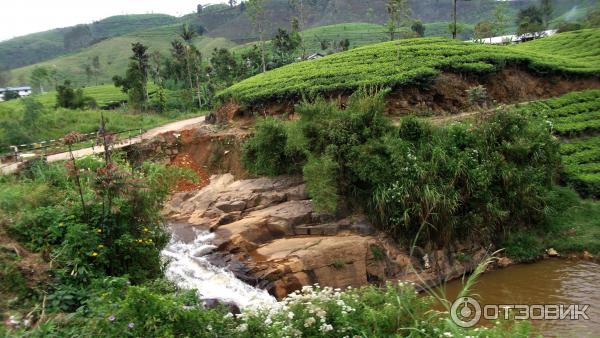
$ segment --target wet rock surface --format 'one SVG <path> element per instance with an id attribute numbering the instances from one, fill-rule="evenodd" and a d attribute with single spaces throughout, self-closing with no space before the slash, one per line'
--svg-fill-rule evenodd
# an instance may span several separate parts
<path id="1" fill-rule="evenodd" d="M 462 247 L 426 252 L 420 249 L 410 254 L 372 226 L 363 215 L 352 215 L 339 220 L 317 213 L 307 195 L 301 177 L 259 178 L 236 181 L 231 174 L 211 176 L 210 184 L 198 191 L 178 193 L 173 196 L 164 211 L 167 216 L 177 221 L 181 233 L 191 233 L 190 228 L 207 229 L 214 233 L 213 247 L 197 254 L 208 255 L 210 262 L 221 267 L 226 267 L 246 283 L 266 289 L 277 298 L 282 298 L 305 285 L 317 283 L 321 285 L 342 288 L 350 286 L 357 287 L 370 283 L 380 284 L 388 280 L 402 279 L 431 285 L 459 277 L 473 269 L 474 264 L 486 254 L 483 249 L 475 247 Z"/>

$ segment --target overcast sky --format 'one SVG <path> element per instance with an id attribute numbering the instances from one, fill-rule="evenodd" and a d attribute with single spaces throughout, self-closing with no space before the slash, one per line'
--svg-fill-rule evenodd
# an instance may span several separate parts
<path id="1" fill-rule="evenodd" d="M 67 27 L 82 23 L 90 23 L 113 15 L 130 14 L 160 13 L 181 16 L 195 11 L 198 3 L 204 4 L 226 2 L 219 0 L 3 0 L 0 9 L 0 41 L 27 34 L 62 27 Z"/>

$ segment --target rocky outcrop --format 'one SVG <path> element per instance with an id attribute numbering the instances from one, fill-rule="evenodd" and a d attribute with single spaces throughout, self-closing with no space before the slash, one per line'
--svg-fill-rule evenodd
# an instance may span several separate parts
<path id="1" fill-rule="evenodd" d="M 402 279 L 424 284 L 437 284 L 445 280 L 457 278 L 474 268 L 473 263 L 479 261 L 486 252 L 478 247 L 459 247 L 428 252 L 418 248 L 412 256 L 383 234 L 379 232 L 361 215 L 352 215 L 339 220 L 316 212 L 306 193 L 304 185 L 300 177 L 261 178 L 236 181 L 230 173 L 211 177 L 210 184 L 198 191 L 174 194 L 164 211 L 167 216 L 180 222 L 212 231 L 216 235 L 213 243 L 217 250 L 210 257 L 214 264 L 227 266 L 241 279 L 269 290 L 275 297 L 282 298 L 305 285 L 317 283 L 321 285 L 342 288 L 349 286 L 357 287 L 370 283 L 378 284 L 391 279 Z"/>

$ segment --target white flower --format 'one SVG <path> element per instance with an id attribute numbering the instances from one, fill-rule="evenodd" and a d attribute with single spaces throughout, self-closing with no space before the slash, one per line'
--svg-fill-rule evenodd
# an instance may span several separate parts
<path id="1" fill-rule="evenodd" d="M 445 332 L 444 331 L 443 336 L 448 337 L 453 337 L 453 334 L 450 332 Z"/>
<path id="2" fill-rule="evenodd" d="M 305 320 L 304 327 L 310 327 L 316 323 L 316 319 L 312 317 L 310 317 Z"/>
<path id="3" fill-rule="evenodd" d="M 294 313 L 293 312 L 289 312 L 287 316 L 290 320 L 294 318 Z"/>
<path id="4" fill-rule="evenodd" d="M 239 332 L 243 332 L 247 331 L 248 327 L 248 324 L 244 323 L 242 324 L 237 327 L 237 331 Z"/>
<path id="5" fill-rule="evenodd" d="M 224 317 L 224 319 L 232 318 L 234 315 L 231 313 L 227 313 Z"/>
<path id="6" fill-rule="evenodd" d="M 321 325 L 319 330 L 323 332 L 328 332 L 333 330 L 333 326 L 329 324 L 325 324 L 327 323 Z"/>

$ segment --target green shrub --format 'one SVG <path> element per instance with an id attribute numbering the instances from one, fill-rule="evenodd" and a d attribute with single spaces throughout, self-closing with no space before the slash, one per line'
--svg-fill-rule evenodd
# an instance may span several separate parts
<path id="1" fill-rule="evenodd" d="M 363 89 L 351 97 L 344 111 L 335 104 L 319 99 L 301 104 L 298 108 L 301 118 L 288 128 L 280 121 L 270 120 L 267 125 L 260 124 L 254 137 L 248 141 L 245 150 L 246 165 L 252 168 L 269 162 L 268 168 L 281 168 L 286 159 L 286 149 L 290 132 L 303 134 L 293 136 L 307 146 L 310 156 L 303 169 L 306 186 L 317 210 L 334 212 L 341 198 L 359 210 L 365 210 L 376 223 L 398 241 L 412 241 L 419 236 L 419 244 L 443 245 L 457 239 L 469 238 L 489 243 L 501 239 L 501 234 L 518 228 L 544 225 L 547 193 L 558 172 L 560 161 L 557 142 L 550 133 L 550 126 L 543 121 L 507 112 L 499 112 L 480 125 L 457 124 L 446 127 L 435 127 L 415 118 L 404 119 L 398 127 L 392 127 L 383 117 L 385 92 L 370 93 Z"/>
<path id="2" fill-rule="evenodd" d="M 296 165 L 295 158 L 302 157 L 301 150 L 297 149 L 291 143 L 288 147 L 288 135 L 286 126 L 282 121 L 270 117 L 257 122 L 255 135 L 248 142 L 244 144 L 242 160 L 246 168 L 252 173 L 256 175 L 262 175 L 275 176 L 283 174 L 297 173 L 301 167 Z"/>
<path id="3" fill-rule="evenodd" d="M 506 254 L 516 262 L 532 262 L 537 260 L 544 254 L 544 248 L 539 238 L 534 234 L 527 232 L 520 232 L 509 235 L 509 236 L 504 244 Z"/>
<path id="4" fill-rule="evenodd" d="M 304 180 L 306 181 L 306 188 L 309 195 L 313 200 L 315 208 L 318 211 L 333 213 L 336 211 L 338 202 L 337 185 L 337 176 L 338 164 L 328 155 L 324 155 L 319 157 L 310 157 L 303 169 Z"/>

